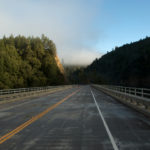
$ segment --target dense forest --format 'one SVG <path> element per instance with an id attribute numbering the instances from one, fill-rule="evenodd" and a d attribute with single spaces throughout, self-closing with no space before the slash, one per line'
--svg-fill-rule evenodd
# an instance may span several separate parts
<path id="1" fill-rule="evenodd" d="M 70 81 L 73 83 L 92 83 L 107 84 L 122 85 L 126 86 L 145 87 L 150 87 L 150 38 L 146 36 L 146 38 L 136 42 L 124 45 L 120 47 L 117 47 L 113 50 L 104 55 L 100 58 L 95 60 L 91 65 L 84 69 L 80 69 L 72 73 L 71 76 L 73 80 Z"/>
<path id="2" fill-rule="evenodd" d="M 10 37 L 3 37 L 0 41 L 0 89 L 13 88 L 27 87 L 36 86 L 42 86 L 64 84 L 69 83 L 65 81 L 67 81 L 71 84 L 87 84 L 91 83 L 104 84 L 109 84 L 129 86 L 144 87 L 150 87 L 150 38 L 148 37 L 139 41 L 121 46 L 122 47 L 117 47 L 113 50 L 104 55 L 100 58 L 95 60 L 92 64 L 86 67 L 84 66 L 65 66 L 65 76 L 64 71 L 61 65 L 57 56 L 56 47 L 52 40 L 48 39 L 46 36 L 42 35 L 41 38 L 37 37 L 31 37 L 17 36 L 15 37 L 11 35 Z"/>
<path id="3" fill-rule="evenodd" d="M 0 89 L 9 88 L 29 87 L 34 86 L 44 86 L 51 85 L 64 84 L 65 81 L 64 76 L 59 67 L 55 58 L 57 57 L 55 44 L 45 36 L 43 34 L 41 38 L 37 37 L 31 37 L 17 36 L 15 37 L 11 35 L 10 37 L 5 37 L 5 36 L 1 39 L 0 40 Z"/>

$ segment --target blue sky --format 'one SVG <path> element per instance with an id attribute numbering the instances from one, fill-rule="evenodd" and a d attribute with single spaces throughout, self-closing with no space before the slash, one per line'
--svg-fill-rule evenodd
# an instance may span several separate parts
<path id="1" fill-rule="evenodd" d="M 43 33 L 55 42 L 56 44 L 59 57 L 64 59 L 65 63 L 74 64 L 88 64 L 92 62 L 96 57 L 100 58 L 99 57 L 107 52 L 112 50 L 116 46 L 120 46 L 126 43 L 136 41 L 146 36 L 150 36 L 150 16 L 149 18 L 150 10 L 149 8 L 150 4 L 150 0 L 0 0 L 0 34 L 1 38 L 4 34 L 8 37 L 10 34 L 17 35 L 19 34 L 27 36 L 41 36 Z"/>
<path id="2" fill-rule="evenodd" d="M 104 0 L 102 8 L 102 16 L 104 16 L 100 19 L 104 21 L 100 24 L 101 28 L 103 28 L 105 38 L 102 40 L 100 39 L 98 44 L 97 47 L 102 50 L 102 52 L 110 51 L 110 50 L 116 46 L 120 46 L 126 43 L 130 43 L 131 41 L 135 41 L 145 37 L 146 36 L 150 36 L 150 29 L 149 31 L 150 25 L 150 16 L 149 18 L 150 10 L 150 1 L 148 0 Z"/>

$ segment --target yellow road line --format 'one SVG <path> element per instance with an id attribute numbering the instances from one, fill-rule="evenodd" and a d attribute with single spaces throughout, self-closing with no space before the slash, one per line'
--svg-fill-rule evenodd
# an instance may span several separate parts
<path id="1" fill-rule="evenodd" d="M 13 136 L 22 130 L 26 127 L 28 126 L 37 120 L 42 117 L 46 114 L 52 110 L 65 101 L 79 91 L 79 89 L 74 92 L 70 94 L 63 99 L 58 102 L 50 107 L 48 108 L 44 111 L 33 117 L 29 120 L 19 126 L 15 129 L 1 137 L 0 140 L 0 144 L 1 144 L 12 137 Z"/>

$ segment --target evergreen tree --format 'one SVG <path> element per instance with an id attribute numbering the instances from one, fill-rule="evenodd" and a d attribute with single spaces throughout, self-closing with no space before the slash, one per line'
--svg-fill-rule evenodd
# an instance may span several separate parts
<path id="1" fill-rule="evenodd" d="M 64 76 L 60 71 L 55 61 L 56 51 L 56 47 L 54 43 L 45 36 L 43 34 L 41 38 L 37 37 L 26 37 L 18 35 L 20 36 L 15 37 L 12 35 L 8 38 L 4 36 L 1 40 L 0 38 L 0 89 L 9 88 L 29 87 L 32 86 L 43 86 L 50 85 L 63 84 L 64 82 Z M 59 77 L 60 79 L 57 78 Z"/>

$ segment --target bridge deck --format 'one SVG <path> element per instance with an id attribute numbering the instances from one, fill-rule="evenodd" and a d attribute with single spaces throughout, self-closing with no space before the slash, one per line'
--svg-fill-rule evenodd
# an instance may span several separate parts
<path id="1" fill-rule="evenodd" d="M 123 150 L 150 150 L 150 120 L 141 114 L 129 108 L 118 102 L 111 97 L 103 93 L 88 86 L 80 86 L 79 92 L 77 87 L 70 89 L 51 94 L 37 98 L 29 100 L 24 100 L 6 104 L 0 106 L 0 150 L 112 150 L 116 149 Z M 110 133 L 112 137 L 110 139 Z M 91 89 L 93 93 L 92 96 Z M 76 91 L 76 93 L 72 92 Z M 99 113 L 98 108 L 100 111 Z"/>

